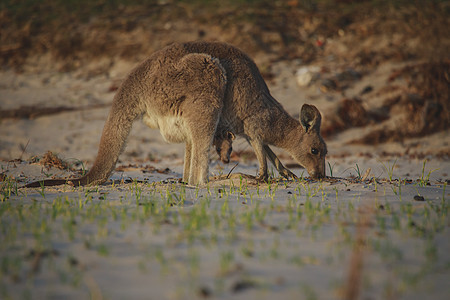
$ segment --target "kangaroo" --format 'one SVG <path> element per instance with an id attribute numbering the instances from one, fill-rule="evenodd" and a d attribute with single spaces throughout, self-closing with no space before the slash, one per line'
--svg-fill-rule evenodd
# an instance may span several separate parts
<path id="1" fill-rule="evenodd" d="M 223 163 L 228 164 L 230 161 L 230 157 L 232 150 L 232 142 L 235 138 L 235 136 L 232 132 L 224 130 L 220 130 L 218 127 L 213 141 L 213 144 L 220 159 Z"/>
<path id="2" fill-rule="evenodd" d="M 189 42 L 172 44 L 154 53 L 132 71 L 123 82 L 116 93 L 102 133 L 97 156 L 92 167 L 86 175 L 77 179 L 54 179 L 30 183 L 27 187 L 64 184 L 68 181 L 75 185 L 100 184 L 106 181 L 114 169 L 119 156 L 124 149 L 128 135 L 135 120 L 142 117 L 145 124 L 152 128 L 158 128 L 164 139 L 170 143 L 185 143 L 183 181 L 191 185 L 202 184 L 208 181 L 208 154 L 218 127 L 228 129 L 235 134 L 244 137 L 250 144 L 254 150 L 259 163 L 258 179 L 264 180 L 268 177 L 267 166 L 267 157 L 274 162 L 274 154 L 267 145 L 274 145 L 285 150 L 301 165 L 306 168 L 310 176 L 318 179 L 325 176 L 325 157 L 327 153 L 327 147 L 320 134 L 321 114 L 315 106 L 306 104 L 302 106 L 299 120 L 293 118 L 283 109 L 282 105 L 273 98 L 255 63 L 242 51 L 228 44 L 219 42 Z"/>
<path id="3" fill-rule="evenodd" d="M 235 138 L 235 136 L 232 132 L 217 128 L 216 134 L 214 138 L 213 145 L 215 146 L 217 154 L 218 154 L 221 161 L 227 165 L 230 161 L 230 157 L 232 150 L 232 143 Z M 270 146 L 265 145 L 264 150 L 267 156 L 272 163 L 276 168 L 279 173 L 284 177 L 288 179 L 291 178 L 297 178 L 297 176 L 289 170 L 283 166 L 281 162 L 278 158 L 269 147 Z"/>

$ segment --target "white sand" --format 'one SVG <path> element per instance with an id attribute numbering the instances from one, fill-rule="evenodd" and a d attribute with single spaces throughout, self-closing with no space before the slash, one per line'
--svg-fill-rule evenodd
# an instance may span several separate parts
<path id="1" fill-rule="evenodd" d="M 136 122 L 118 166 L 138 165 L 112 175 L 116 183 L 93 188 L 58 187 L 45 189 L 43 196 L 38 189 L 22 189 L 1 203 L 0 259 L 3 263 L 0 279 L 0 297 L 46 299 L 54 298 L 75 299 L 85 298 L 100 299 L 192 299 L 206 297 L 217 299 L 341 299 L 350 285 L 346 277 L 351 273 L 351 260 L 360 255 L 363 265 L 357 270 L 360 299 L 446 299 L 449 293 L 448 280 L 450 274 L 449 189 L 444 190 L 443 182 L 449 179 L 450 162 L 429 155 L 423 169 L 424 159 L 405 156 L 385 156 L 383 152 L 404 153 L 406 147 L 412 147 L 412 153 L 436 153 L 450 145 L 448 131 L 423 138 L 376 146 L 350 146 L 345 143 L 368 129 L 349 130 L 327 140 L 333 177 L 342 177 L 336 182 L 279 183 L 276 193 L 265 184 L 258 189 L 238 178 L 212 183 L 209 189 L 184 188 L 178 184 L 158 184 L 163 180 L 173 181 L 182 176 L 183 145 L 166 145 L 157 131 L 148 129 L 140 122 Z M 45 173 L 57 177 L 66 177 L 67 172 L 9 160 L 42 155 L 49 149 L 68 161 L 82 160 L 88 168 L 92 164 L 108 108 L 98 108 L 41 117 L 30 120 L 1 119 L 0 134 L 0 153 L 2 172 L 22 182 L 45 178 Z M 133 64 L 121 61 L 103 75 L 89 76 L 83 71 L 62 74 L 52 71 L 16 74 L 11 71 L 0 71 L 0 109 L 14 109 L 23 105 L 62 106 L 83 106 L 111 102 L 114 94 L 109 87 L 119 81 Z M 333 108 L 330 97 L 339 99 L 337 92 L 325 95 L 314 87 L 299 89 L 293 75 L 297 66 L 278 62 L 273 68 L 276 78 L 270 84 L 271 92 L 294 115 L 305 102 L 316 104 L 322 112 Z M 215 161 L 216 155 L 212 154 L 211 175 L 227 174 L 236 162 L 226 166 Z M 233 173 L 256 174 L 256 161 L 241 161 Z M 393 66 L 381 66 L 372 75 L 362 79 L 381 86 L 384 81 L 373 79 L 386 75 Z M 369 181 L 353 184 L 348 178 L 364 174 L 370 168 Z M 167 175 L 155 172 L 144 173 L 139 166 L 171 169 Z M 386 182 L 392 167 L 393 179 L 412 179 L 402 184 Z M 252 150 L 244 141 L 238 140 L 233 147 L 238 150 Z M 416 181 L 429 175 L 431 186 L 422 186 Z M 154 202 L 155 214 L 145 214 L 149 201 Z M 360 90 L 368 82 L 359 82 L 349 94 Z M 292 162 L 284 152 L 276 150 L 284 162 Z M 414 195 L 422 195 L 426 201 L 414 201 Z M 307 175 L 303 169 L 294 169 L 294 173 Z M 206 214 L 197 220 L 194 214 L 202 214 L 202 206 Z M 133 183 L 119 183 L 125 179 L 138 180 Z M 357 228 L 364 228 L 364 235 L 359 237 Z M 257 214 L 265 215 L 260 223 Z M 366 105 L 377 105 L 373 99 Z M 159 161 L 148 162 L 149 156 Z M 165 206 L 168 200 L 174 206 Z"/>

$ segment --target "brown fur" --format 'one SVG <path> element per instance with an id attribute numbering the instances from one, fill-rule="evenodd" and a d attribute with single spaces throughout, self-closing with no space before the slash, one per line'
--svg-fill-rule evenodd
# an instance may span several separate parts
<path id="1" fill-rule="evenodd" d="M 217 154 L 219 155 L 220 160 L 224 163 L 228 164 L 230 161 L 230 157 L 232 150 L 232 143 L 235 138 L 235 136 L 232 132 L 228 131 L 221 130 L 218 128 L 215 136 L 213 141 L 213 145 L 215 146 Z M 286 178 L 297 178 L 297 176 L 291 172 L 291 171 L 284 167 L 282 163 L 269 147 L 270 146 L 264 145 L 264 151 L 273 164 L 281 175 Z"/>
<path id="2" fill-rule="evenodd" d="M 216 42 L 189 42 L 191 43 L 174 44 L 156 52 L 133 70 L 123 82 L 114 98 L 113 104 L 102 134 L 97 157 L 92 168 L 85 176 L 71 181 L 74 185 L 97 184 L 105 182 L 113 171 L 119 156 L 123 150 L 133 122 L 138 118 L 143 117 L 143 121 L 152 128 L 159 128 L 164 139 L 170 143 L 186 143 L 183 180 L 191 184 L 202 184 L 208 180 L 208 153 L 215 136 L 217 127 L 224 128 L 247 139 L 255 151 L 259 164 L 259 179 L 267 179 L 267 156 L 275 165 L 278 160 L 267 145 L 274 145 L 288 151 L 298 163 L 304 166 L 312 177 L 320 178 L 325 176 L 325 156 L 327 152 L 326 146 L 320 134 L 321 115 L 315 106 L 304 104 L 301 110 L 300 120 L 293 119 L 271 95 L 256 65 L 245 53 L 228 44 Z M 44 185 L 61 184 L 61 180 L 45 180 Z M 279 163 L 279 170 L 287 170 Z M 32 186 L 41 184 L 37 182 L 27 185 Z"/>
<path id="3" fill-rule="evenodd" d="M 232 142 L 235 138 L 235 136 L 232 132 L 228 131 L 221 131 L 217 128 L 216 134 L 213 141 L 213 144 L 220 159 L 223 163 L 228 164 L 230 161 L 230 157 L 232 150 Z"/>

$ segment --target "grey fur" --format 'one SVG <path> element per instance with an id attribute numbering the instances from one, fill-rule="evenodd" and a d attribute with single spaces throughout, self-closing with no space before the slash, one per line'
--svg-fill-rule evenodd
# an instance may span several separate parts
<path id="1" fill-rule="evenodd" d="M 152 128 L 158 128 L 167 143 L 186 143 L 183 180 L 190 184 L 204 184 L 208 179 L 208 153 L 215 136 L 217 127 L 224 128 L 247 139 L 255 151 L 259 164 L 259 179 L 267 178 L 267 157 L 286 175 L 291 176 L 267 145 L 274 145 L 288 151 L 298 163 L 304 166 L 312 177 L 320 178 L 325 176 L 325 156 L 327 152 L 326 145 L 320 134 L 320 114 L 316 107 L 305 104 L 301 111 L 300 120 L 293 119 L 271 95 L 255 63 L 242 51 L 228 44 L 217 42 L 190 42 L 188 43 L 174 44 L 156 52 L 133 70 L 123 82 L 114 98 L 113 104 L 103 131 L 97 157 L 92 168 L 84 177 L 70 181 L 76 185 L 97 184 L 105 182 L 113 171 L 119 156 L 123 150 L 133 122 L 138 118 L 143 117 L 143 121 Z M 64 180 L 43 181 L 45 185 L 62 184 Z"/>

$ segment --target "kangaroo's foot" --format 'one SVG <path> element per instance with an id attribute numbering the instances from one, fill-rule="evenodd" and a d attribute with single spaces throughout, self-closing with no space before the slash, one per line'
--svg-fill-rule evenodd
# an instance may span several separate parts
<path id="1" fill-rule="evenodd" d="M 255 177 L 256 180 L 262 182 L 267 182 L 269 177 L 267 173 L 263 174 L 257 174 L 259 175 Z"/>

